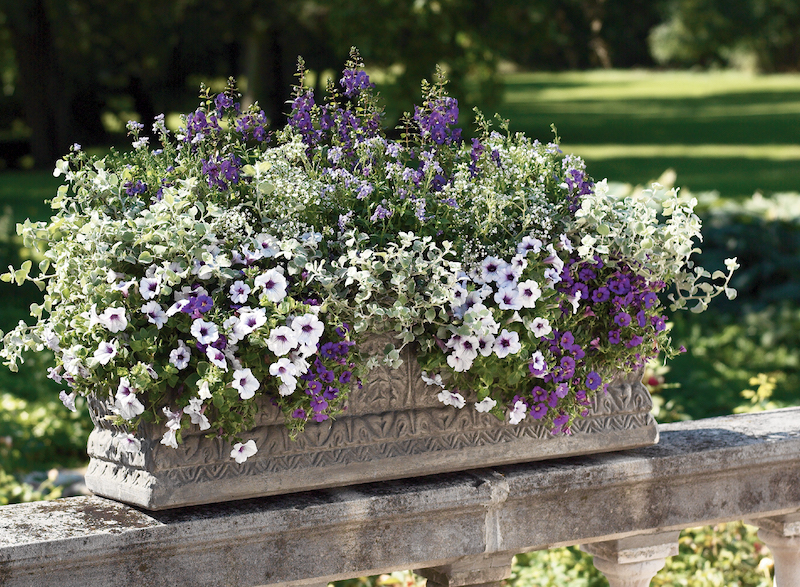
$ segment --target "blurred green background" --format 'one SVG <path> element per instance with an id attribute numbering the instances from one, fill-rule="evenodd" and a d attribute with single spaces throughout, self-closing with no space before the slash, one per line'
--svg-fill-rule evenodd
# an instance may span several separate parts
<path id="1" fill-rule="evenodd" d="M 655 365 L 646 374 L 661 422 L 800 404 L 800 74 L 800 4 L 793 0 L 410 0 L 173 0 L 0 0 L 0 266 L 19 265 L 28 255 L 13 231 L 16 221 L 48 219 L 47 201 L 60 183 L 52 174 L 53 163 L 76 142 L 94 153 L 125 146 L 124 123 L 133 118 L 149 126 L 155 116 L 193 110 L 200 82 L 219 88 L 228 76 L 237 77 L 246 102 L 258 101 L 277 129 L 283 124 L 298 54 L 303 56 L 318 92 L 343 64 L 352 45 L 358 46 L 384 99 L 388 131 L 419 95 L 419 83 L 441 65 L 461 106 L 461 125 L 469 132 L 473 105 L 511 120 L 511 128 L 548 141 L 554 124 L 565 150 L 583 156 L 594 179 L 607 178 L 615 191 L 632 191 L 656 179 L 696 195 L 704 224 L 701 263 L 711 270 L 722 268 L 724 257 L 737 256 L 742 265 L 733 282 L 740 295 L 735 301 L 719 300 L 703 315 L 672 315 L 674 340 L 689 350 L 667 366 Z M 46 378 L 47 357 L 36 356 L 16 375 L 0 369 L 0 504 L 60 496 L 66 478 L 47 471 L 82 467 L 90 423 L 84 410 L 72 415 L 58 401 L 59 388 Z M 672 559 L 653 585 L 770 585 L 771 558 L 750 527 L 732 524 L 684 532 L 679 556 Z M 604 580 L 575 548 L 518 556 L 511 585 L 605 585 Z M 25 318 L 38 291 L 0 283 L 0 331 Z M 416 584 L 410 573 L 345 581 L 347 586 Z"/>

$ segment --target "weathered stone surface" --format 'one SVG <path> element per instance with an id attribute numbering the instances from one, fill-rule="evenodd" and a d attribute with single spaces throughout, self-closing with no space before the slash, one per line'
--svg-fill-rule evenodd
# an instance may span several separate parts
<path id="1" fill-rule="evenodd" d="M 596 396 L 591 415 L 575 424 L 572 435 L 552 435 L 542 424 L 530 418 L 515 426 L 497 420 L 494 416 L 477 412 L 470 406 L 459 410 L 439 404 L 435 390 L 421 381 L 420 368 L 409 349 L 405 350 L 403 365 L 397 371 L 384 366 L 373 371 L 363 389 L 352 393 L 346 412 L 334 421 L 311 425 L 293 442 L 289 437 L 278 408 L 264 400 L 257 427 L 251 434 L 260 452 L 241 465 L 230 458 L 231 446 L 219 439 L 208 439 L 198 430 L 188 432 L 177 450 L 160 444 L 164 429 L 144 423 L 137 435 L 143 439 L 143 452 L 132 454 L 120 450 L 119 441 L 123 432 L 103 418 L 110 410 L 99 401 L 93 401 L 96 428 L 89 438 L 88 452 L 91 459 L 86 475 L 86 486 L 96 494 L 154 510 L 432 474 L 575 455 L 627 449 L 656 443 L 658 427 L 650 414 L 651 400 L 641 381 L 641 373 L 617 379 L 607 393 Z"/>
<path id="2" fill-rule="evenodd" d="M 478 557 L 496 560 L 507 555 L 559 545 L 615 541 L 634 535 L 676 530 L 707 523 L 782 515 L 800 511 L 800 408 L 662 426 L 660 445 L 629 451 L 402 480 L 149 513 L 97 497 L 0 507 L 0 584 L 5 586 L 72 587 L 115 585 L 246 587 L 284 583 L 303 585 L 409 568 L 441 568 Z"/>

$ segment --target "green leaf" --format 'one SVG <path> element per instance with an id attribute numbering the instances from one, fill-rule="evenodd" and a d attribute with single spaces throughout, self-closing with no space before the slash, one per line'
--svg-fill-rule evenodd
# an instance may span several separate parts
<path id="1" fill-rule="evenodd" d="M 14 272 L 14 280 L 17 285 L 22 285 L 28 277 L 32 264 L 31 260 L 27 260 L 23 262 L 20 269 Z"/>
<path id="2" fill-rule="evenodd" d="M 152 263 L 154 259 L 152 255 L 149 251 L 142 251 L 137 259 L 140 264 L 150 264 Z"/>

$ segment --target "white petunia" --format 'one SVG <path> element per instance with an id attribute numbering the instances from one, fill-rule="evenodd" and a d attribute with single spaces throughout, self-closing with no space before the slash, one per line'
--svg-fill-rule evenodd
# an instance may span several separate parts
<path id="1" fill-rule="evenodd" d="M 515 425 L 522 421 L 527 415 L 527 406 L 521 400 L 517 400 L 517 401 L 514 405 L 512 410 L 509 415 L 509 420 L 510 424 Z"/>
<path id="2" fill-rule="evenodd" d="M 475 403 L 475 408 L 478 412 L 485 413 L 491 411 L 496 405 L 497 401 L 487 396 L 484 400 Z"/>
<path id="3" fill-rule="evenodd" d="M 503 310 L 518 310 L 522 308 L 522 302 L 519 297 L 517 289 L 512 285 L 506 287 L 502 287 L 494 294 L 494 299 L 497 303 L 499 308 Z"/>
<path id="4" fill-rule="evenodd" d="M 522 273 L 522 268 L 513 264 L 507 264 L 503 269 L 498 272 L 498 276 L 496 280 L 499 288 L 506 288 L 515 287 L 518 280 Z M 520 257 L 519 259 L 524 260 Z"/>
<path id="5" fill-rule="evenodd" d="M 239 321 L 233 328 L 233 331 L 238 338 L 242 339 L 246 336 L 262 326 L 267 322 L 266 311 L 262 308 L 252 309 L 244 309 L 240 310 Z"/>
<path id="6" fill-rule="evenodd" d="M 168 317 L 159 303 L 154 300 L 152 300 L 140 308 L 141 313 L 146 314 L 149 322 L 156 325 L 158 329 L 161 329 L 168 319 Z"/>
<path id="7" fill-rule="evenodd" d="M 427 372 L 423 371 L 422 370 L 421 375 L 422 380 L 428 385 L 435 385 L 444 388 L 444 386 L 441 374 L 437 374 L 432 377 L 428 376 Z"/>
<path id="8" fill-rule="evenodd" d="M 477 357 L 479 350 L 479 342 L 478 337 L 470 335 L 472 336 L 461 336 L 455 343 L 453 349 L 455 354 L 464 360 L 471 362 Z"/>
<path id="9" fill-rule="evenodd" d="M 497 281 L 500 275 L 507 265 L 504 261 L 492 256 L 487 256 L 481 264 L 481 276 L 484 282 Z"/>
<path id="10" fill-rule="evenodd" d="M 268 349 L 279 357 L 287 354 L 293 350 L 298 344 L 298 339 L 297 334 L 293 329 L 286 326 L 279 326 L 271 331 L 267 344 Z"/>
<path id="11" fill-rule="evenodd" d="M 206 349 L 206 354 L 210 362 L 224 371 L 228 371 L 228 365 L 226 360 L 225 353 L 221 350 L 209 345 Z"/>
<path id="12" fill-rule="evenodd" d="M 74 392 L 67 394 L 65 390 L 61 390 L 59 394 L 59 398 L 67 409 L 73 412 L 77 412 L 75 405 L 76 392 Z"/>
<path id="13" fill-rule="evenodd" d="M 175 449 L 179 448 L 178 447 L 176 434 L 176 430 L 169 428 L 164 434 L 160 442 L 165 445 Z"/>
<path id="14" fill-rule="evenodd" d="M 130 420 L 144 412 L 144 407 L 138 399 L 136 395 L 136 389 L 132 387 L 128 379 L 123 376 L 120 381 L 116 395 L 116 399 L 113 410 L 126 420 Z"/>
<path id="15" fill-rule="evenodd" d="M 254 285 L 254 291 L 264 288 L 264 294 L 268 300 L 274 303 L 278 303 L 284 299 L 286 295 L 287 282 L 283 275 L 275 269 L 271 269 L 255 278 Z"/>
<path id="16" fill-rule="evenodd" d="M 231 457 L 235 459 L 238 464 L 244 463 L 250 456 L 252 456 L 257 453 L 257 448 L 255 443 L 252 439 L 244 443 L 236 443 L 231 452 Z"/>
<path id="17" fill-rule="evenodd" d="M 241 399 L 249 399 L 253 397 L 260 386 L 259 382 L 253 375 L 251 369 L 247 368 L 234 371 L 232 385 L 238 392 Z"/>
<path id="18" fill-rule="evenodd" d="M 188 366 L 190 358 L 190 350 L 182 340 L 178 340 L 178 347 L 174 349 L 170 352 L 169 359 L 170 363 L 178 369 L 181 370 Z"/>
<path id="19" fill-rule="evenodd" d="M 139 292 L 142 298 L 146 300 L 150 300 L 156 297 L 160 292 L 160 279 L 145 277 L 139 281 Z"/>
<path id="20" fill-rule="evenodd" d="M 519 336 L 517 332 L 503 329 L 496 339 L 494 346 L 494 353 L 499 358 L 503 358 L 511 354 L 515 354 L 519 352 L 521 348 L 521 344 L 519 340 Z"/>
<path id="21" fill-rule="evenodd" d="M 206 321 L 200 318 L 198 318 L 193 321 L 190 331 L 199 343 L 204 345 L 208 345 L 218 340 L 219 336 L 218 328 L 214 323 Z"/>
<path id="22" fill-rule="evenodd" d="M 103 341 L 99 344 L 97 349 L 94 353 L 94 357 L 101 365 L 106 365 L 117 355 L 118 349 L 118 340 L 114 338 L 111 342 Z"/>
<path id="23" fill-rule="evenodd" d="M 573 252 L 574 248 L 568 236 L 564 232 L 560 236 L 560 240 L 559 242 L 562 248 L 568 252 Z"/>
<path id="24" fill-rule="evenodd" d="M 179 312 L 190 303 L 190 300 L 186 298 L 183 298 L 178 300 L 168 308 L 165 314 L 167 317 L 171 317 Z"/>
<path id="25" fill-rule="evenodd" d="M 552 328 L 548 320 L 544 318 L 538 317 L 532 321 L 531 328 L 532 331 L 537 338 L 541 338 L 551 333 L 552 332 Z"/>
<path id="26" fill-rule="evenodd" d="M 230 287 L 229 292 L 231 301 L 235 304 L 242 304 L 246 303 L 251 290 L 250 286 L 241 280 L 236 280 Z"/>
<path id="27" fill-rule="evenodd" d="M 295 366 L 288 358 L 284 357 L 270 365 L 269 371 L 272 376 L 279 377 L 284 384 L 291 387 L 291 386 L 296 385 L 296 377 L 297 371 Z"/>
<path id="28" fill-rule="evenodd" d="M 188 406 L 184 407 L 183 413 L 190 416 L 192 424 L 198 424 L 201 431 L 207 430 L 210 427 L 210 423 L 208 419 L 203 413 L 203 403 L 201 398 L 190 398 Z"/>
<path id="29" fill-rule="evenodd" d="M 466 404 L 465 400 L 462 395 L 456 392 L 452 392 L 447 390 L 443 390 L 437 395 L 437 399 L 445 405 L 453 406 L 459 409 L 463 408 Z"/>
<path id="30" fill-rule="evenodd" d="M 517 289 L 519 296 L 519 300 L 523 308 L 534 308 L 536 303 L 540 298 L 542 293 L 539 284 L 533 280 L 527 280 L 518 284 Z"/>
<path id="31" fill-rule="evenodd" d="M 97 322 L 111 332 L 114 333 L 120 332 L 126 328 L 128 324 L 126 313 L 124 308 L 109 307 L 101 314 L 97 318 Z"/>
<path id="32" fill-rule="evenodd" d="M 494 349 L 496 339 L 494 335 L 488 332 L 483 334 L 478 337 L 478 345 L 479 351 L 482 356 L 487 357 L 491 355 Z"/>
<path id="33" fill-rule="evenodd" d="M 297 337 L 297 341 L 302 345 L 315 347 L 323 333 L 324 329 L 324 323 L 317 318 L 314 314 L 305 314 L 294 319 L 291 326 Z"/>
<path id="34" fill-rule="evenodd" d="M 118 441 L 118 444 L 120 451 L 130 453 L 138 453 L 141 449 L 141 441 L 132 434 L 126 433 L 121 436 Z"/>
<path id="35" fill-rule="evenodd" d="M 530 369 L 533 375 L 538 377 L 544 375 L 547 367 L 546 360 L 544 356 L 541 351 L 537 350 L 532 354 L 530 364 Z"/>
<path id="36" fill-rule="evenodd" d="M 198 387 L 198 396 L 201 400 L 210 399 L 212 398 L 212 394 L 211 394 L 208 381 L 204 380 L 200 380 Z"/>
<path id="37" fill-rule="evenodd" d="M 580 301 L 582 296 L 582 290 L 576 290 L 574 295 L 567 296 L 567 300 L 572 304 L 573 310 L 573 314 L 576 314 L 579 308 Z"/>
<path id="38" fill-rule="evenodd" d="M 535 254 L 540 252 L 543 244 L 542 241 L 536 238 L 528 236 L 524 236 L 522 240 L 517 246 L 517 253 L 522 255 L 526 255 L 531 252 Z"/>
<path id="39" fill-rule="evenodd" d="M 263 258 L 269 258 L 280 252 L 280 242 L 274 237 L 266 233 L 262 233 L 254 237 Z"/>

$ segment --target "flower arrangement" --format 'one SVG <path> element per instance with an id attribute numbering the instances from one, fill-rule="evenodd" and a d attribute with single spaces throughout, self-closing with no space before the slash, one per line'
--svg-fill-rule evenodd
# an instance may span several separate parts
<path id="1" fill-rule="evenodd" d="M 692 201 L 658 187 L 621 200 L 587 175 L 583 160 L 561 152 L 557 142 L 543 143 L 509 132 L 505 120 L 493 125 L 477 112 L 475 137 L 465 141 L 456 125 L 460 112 L 442 77 L 423 85 L 423 103 L 405 116 L 395 139 L 381 131 L 381 109 L 358 54 L 353 52 L 338 83 L 331 83 L 322 102 L 305 86 L 302 60 L 288 126 L 271 133 L 257 104 L 243 109 L 233 79 L 219 95 L 201 87 L 201 103 L 173 136 L 159 116 L 152 129 L 160 144 L 154 149 L 141 124 L 129 122 L 133 150 L 89 158 L 77 145 L 55 167 L 66 180 L 50 204 L 56 212 L 51 221 L 18 225 L 26 245 L 42 257 L 34 277 L 30 260 L 3 276 L 5 281 L 34 281 L 45 293 L 42 305 L 32 305 L 33 327 L 22 323 L 5 337 L 1 355 L 14 370 L 24 351 L 50 349 L 56 356 L 49 377 L 68 386 L 61 400 L 74 409 L 75 396 L 93 394 L 112 405 L 114 423 L 128 430 L 123 446 L 138 450 L 137 423 L 145 421 L 164 424 L 163 444 L 176 447 L 190 426 L 235 442 L 231 457 L 242 463 L 258 449 L 245 433 L 253 426 L 260 396 L 279 405 L 293 434 L 342 413 L 347 396 L 380 361 L 397 367 L 402 347 L 413 343 L 432 394 L 454 409 L 475 409 L 514 424 L 531 417 L 564 434 L 617 373 L 637 369 L 659 352 L 673 355 L 660 295 L 668 293 L 673 307 L 702 311 L 716 294 L 736 295 L 729 285 L 736 259 L 712 275 L 690 261 L 701 229 Z M 395 341 L 379 356 L 365 356 L 361 344 L 372 333 L 390 334 Z"/>

